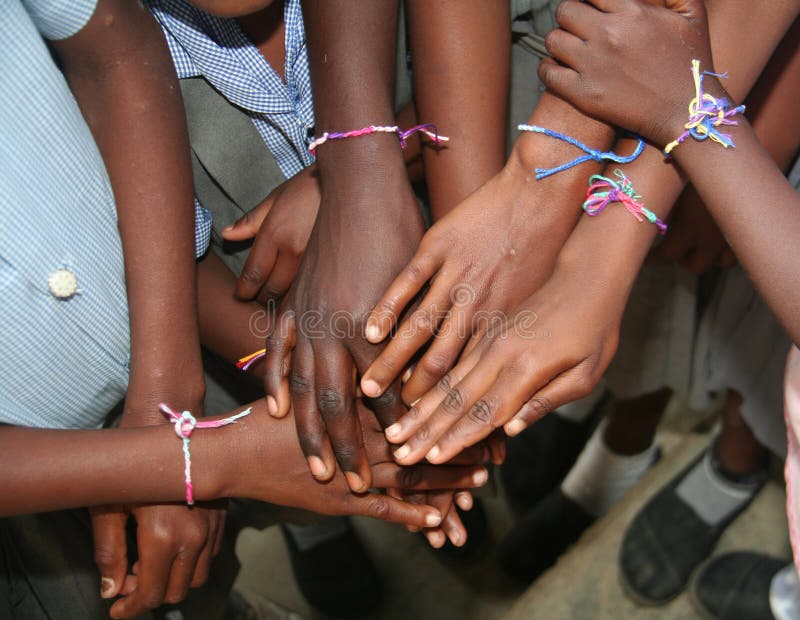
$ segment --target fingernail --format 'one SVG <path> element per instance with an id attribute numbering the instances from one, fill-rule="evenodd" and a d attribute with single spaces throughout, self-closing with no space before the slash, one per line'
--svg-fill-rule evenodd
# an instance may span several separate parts
<path id="1" fill-rule="evenodd" d="M 394 438 L 400 435 L 401 430 L 401 426 L 396 423 L 391 425 L 385 429 L 385 433 L 388 438 Z"/>
<path id="2" fill-rule="evenodd" d="M 441 451 L 439 447 L 435 446 L 427 453 L 426 458 L 427 460 L 432 462 L 434 460 L 438 457 Z"/>
<path id="3" fill-rule="evenodd" d="M 311 456 L 307 458 L 309 466 L 310 471 L 315 478 L 327 478 L 328 470 L 322 459 L 316 456 Z"/>
<path id="4" fill-rule="evenodd" d="M 450 537 L 450 540 L 453 545 L 457 546 L 461 546 L 462 542 L 462 537 L 460 532 L 453 532 Z"/>
<path id="5" fill-rule="evenodd" d="M 477 486 L 481 486 L 485 484 L 488 480 L 488 471 L 485 469 L 481 469 L 473 474 L 472 479 L 473 483 Z"/>
<path id="6" fill-rule="evenodd" d="M 402 377 L 402 382 L 404 383 L 408 381 L 411 377 L 413 370 L 412 368 L 408 368 L 404 373 Z"/>
<path id="7" fill-rule="evenodd" d="M 436 527 L 440 525 L 442 520 L 441 516 L 437 514 L 432 513 L 427 515 L 425 519 L 425 523 L 427 527 Z"/>
<path id="8" fill-rule="evenodd" d="M 101 598 L 110 598 L 113 591 L 115 587 L 115 583 L 113 579 L 106 577 L 101 577 L 101 585 L 100 592 Z"/>
<path id="9" fill-rule="evenodd" d="M 276 416 L 278 412 L 278 408 L 276 399 L 270 395 L 266 398 L 269 415 Z"/>
<path id="10" fill-rule="evenodd" d="M 421 398 L 419 398 L 417 399 L 411 403 L 410 403 L 409 407 L 413 408 L 414 407 L 420 402 Z"/>
<path id="11" fill-rule="evenodd" d="M 408 445 L 404 445 L 394 452 L 394 456 L 396 460 L 402 460 L 407 457 L 410 453 L 411 449 Z"/>
<path id="12" fill-rule="evenodd" d="M 365 335 L 368 341 L 375 343 L 379 341 L 381 336 L 380 330 L 378 326 L 374 324 L 368 324 L 365 329 Z"/>
<path id="13" fill-rule="evenodd" d="M 375 397 L 379 395 L 381 390 L 380 386 L 375 380 L 371 379 L 367 379 L 361 381 L 361 387 L 364 394 L 370 397 Z"/>
<path id="14" fill-rule="evenodd" d="M 227 232 L 231 230 L 233 230 L 234 227 L 233 224 L 232 224 L 223 228 L 222 233 Z"/>
<path id="15" fill-rule="evenodd" d="M 508 436 L 515 436 L 521 432 L 526 428 L 525 422 L 519 419 L 514 419 L 506 425 L 505 429 Z"/>
<path id="16" fill-rule="evenodd" d="M 345 475 L 348 485 L 353 492 L 360 493 L 367 491 L 365 483 L 361 477 L 357 474 L 353 472 L 345 472 Z"/>
<path id="17" fill-rule="evenodd" d="M 464 511 L 470 511 L 473 505 L 471 495 L 464 493 L 459 493 L 456 497 L 456 502 L 460 509 Z"/>
<path id="18" fill-rule="evenodd" d="M 446 538 L 444 534 L 440 532 L 430 534 L 429 539 L 430 544 L 435 548 L 440 548 L 446 543 Z"/>

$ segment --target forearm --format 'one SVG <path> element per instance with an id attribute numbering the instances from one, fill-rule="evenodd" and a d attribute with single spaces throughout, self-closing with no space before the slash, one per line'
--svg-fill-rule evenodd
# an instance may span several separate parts
<path id="1" fill-rule="evenodd" d="M 199 298 L 199 313 L 201 341 L 204 346 L 223 358 L 233 363 L 244 356 L 262 348 L 271 324 L 271 316 L 266 308 L 255 302 L 243 302 L 234 297 L 236 277 L 212 250 L 197 267 Z"/>
<path id="2" fill-rule="evenodd" d="M 104 2 L 90 24 L 70 44 L 59 47 L 67 76 L 105 161 L 114 192 L 124 253 L 131 326 L 131 392 L 143 384 L 162 383 L 165 394 L 177 403 L 196 401 L 203 391 L 196 310 L 196 288 L 194 276 L 194 217 L 192 180 L 183 108 L 172 63 L 161 31 L 146 9 L 134 2 Z M 182 378 L 180 393 L 170 393 L 170 377 Z"/>
<path id="3" fill-rule="evenodd" d="M 709 12 L 709 25 L 716 70 L 730 72 L 725 84 L 734 101 L 742 101 L 747 94 L 800 7 L 796 0 L 771 4 L 768 11 L 751 11 L 751 5 L 724 0 L 711 0 L 707 3 Z M 656 235 L 655 226 L 639 222 L 623 209 L 607 209 L 601 217 L 581 219 L 565 248 L 563 265 L 583 265 L 603 256 L 599 269 L 613 286 L 626 295 Z M 659 149 L 648 146 L 638 159 L 625 166 L 608 166 L 606 176 L 613 176 L 613 170 L 618 167 L 632 180 L 635 191 L 642 196 L 644 205 L 662 219 L 666 218 L 685 184 L 678 167 L 664 157 Z M 616 149 L 620 152 L 629 152 L 634 142 L 630 140 L 619 141 Z M 742 53 L 744 41 L 749 47 L 746 54 Z M 687 103 L 692 94 L 687 92 Z"/>
<path id="4" fill-rule="evenodd" d="M 0 478 L 0 516 L 109 504 L 181 502 L 185 499 L 184 466 L 180 440 L 172 430 L 166 426 L 97 430 L 53 430 L 0 426 L 0 466 L 3 472 Z M 191 443 L 194 489 L 197 500 L 211 499 L 222 493 L 222 472 L 236 452 L 228 442 L 225 429 L 195 431 Z"/>
<path id="5" fill-rule="evenodd" d="M 416 110 L 420 123 L 434 123 L 441 134 L 451 138 L 445 149 L 423 148 L 426 179 L 434 220 L 439 219 L 501 170 L 505 159 L 505 132 L 507 117 L 510 64 L 510 20 L 508 3 L 489 0 L 457 3 L 425 0 L 412 0 L 407 3 L 409 19 Z"/>
<path id="6" fill-rule="evenodd" d="M 311 0 L 303 5 L 314 96 L 317 134 L 346 131 L 373 125 L 394 125 L 393 99 L 398 2 L 394 0 L 376 0 L 366 3 L 355 0 Z M 366 137 L 328 141 L 317 150 L 323 195 L 331 182 L 342 176 L 352 179 L 361 175 L 375 172 L 373 165 L 384 167 L 391 163 L 396 171 L 402 168 L 401 150 L 396 135 L 378 133 Z"/>

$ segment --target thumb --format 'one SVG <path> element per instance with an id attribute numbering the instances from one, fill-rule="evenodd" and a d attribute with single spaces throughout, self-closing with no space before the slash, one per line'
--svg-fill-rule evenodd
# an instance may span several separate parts
<path id="1" fill-rule="evenodd" d="M 232 224 L 226 227 L 222 231 L 222 235 L 225 240 L 234 241 L 241 241 L 250 239 L 256 236 L 273 205 L 275 200 L 274 191 L 247 213 Z"/>
<path id="2" fill-rule="evenodd" d="M 688 18 L 697 17 L 705 14 L 705 8 L 703 0 L 646 0 L 647 3 L 656 6 L 662 6 Z"/>
<path id="3" fill-rule="evenodd" d="M 111 506 L 97 507 L 90 510 L 94 543 L 94 559 L 101 576 L 100 589 L 100 596 L 104 599 L 111 599 L 119 594 L 125 580 L 128 566 L 126 532 L 126 526 L 128 514 L 119 507 Z"/>

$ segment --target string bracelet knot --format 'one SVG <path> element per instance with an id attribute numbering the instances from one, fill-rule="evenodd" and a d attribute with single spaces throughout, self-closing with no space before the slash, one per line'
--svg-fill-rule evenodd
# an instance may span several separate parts
<path id="1" fill-rule="evenodd" d="M 669 155 L 673 149 L 691 136 L 694 140 L 703 141 L 710 139 L 726 148 L 731 147 L 736 148 L 731 135 L 719 131 L 720 127 L 728 125 L 738 125 L 738 121 L 730 119 L 746 110 L 744 105 L 733 107 L 726 98 L 717 98 L 703 91 L 703 78 L 707 75 L 727 79 L 727 73 L 722 74 L 705 71 L 701 72 L 699 60 L 693 59 L 691 69 L 695 86 L 695 96 L 690 102 L 688 108 L 689 119 L 685 125 L 686 131 L 664 148 L 665 155 Z"/>
<path id="2" fill-rule="evenodd" d="M 199 421 L 188 411 L 177 412 L 162 402 L 158 407 L 173 426 L 173 430 L 182 441 L 182 449 L 184 457 L 184 473 L 186 492 L 186 503 L 190 506 L 194 504 L 193 487 L 191 472 L 190 438 L 195 428 L 218 428 L 233 423 L 251 413 L 252 407 L 237 414 L 219 420 Z"/>
<path id="3" fill-rule="evenodd" d="M 587 215 L 594 217 L 598 215 L 612 203 L 619 202 L 640 222 L 646 220 L 655 225 L 661 235 L 666 233 L 667 227 L 660 218 L 641 203 L 641 197 L 635 191 L 629 178 L 620 169 L 615 169 L 614 174 L 620 180 L 616 180 L 600 175 L 592 175 L 589 180 L 589 186 L 583 208 Z"/>
<path id="4" fill-rule="evenodd" d="M 582 150 L 585 154 L 564 164 L 551 168 L 535 168 L 535 180 L 540 180 L 589 161 L 610 161 L 621 164 L 631 163 L 644 151 L 645 141 L 637 135 L 637 145 L 633 153 L 627 156 L 623 156 L 611 151 L 606 152 L 593 149 L 573 137 L 542 127 L 534 125 L 520 124 L 517 130 L 545 135 L 565 142 Z"/>

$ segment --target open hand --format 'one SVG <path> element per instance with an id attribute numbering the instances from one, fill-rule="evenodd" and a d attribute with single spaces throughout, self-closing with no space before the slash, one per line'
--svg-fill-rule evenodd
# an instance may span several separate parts
<path id="1" fill-rule="evenodd" d="M 537 72 L 545 86 L 587 114 L 640 134 L 662 147 L 679 135 L 688 118 L 687 105 L 695 93 L 690 67 L 693 59 L 701 61 L 701 70 L 714 71 L 705 10 L 702 0 L 661 0 L 649 2 L 638 0 L 564 0 L 557 9 L 556 18 L 560 27 L 547 34 L 545 46 L 554 59 L 544 59 Z M 710 88 L 715 80 L 710 77 L 703 83 Z"/>
<path id="2" fill-rule="evenodd" d="M 234 223 L 223 230 L 222 235 L 227 241 L 242 241 L 255 238 L 249 254 L 238 280 L 236 294 L 241 299 L 248 300 L 256 298 L 264 304 L 283 295 L 292 283 L 303 255 L 316 219 L 320 200 L 319 180 L 316 165 L 312 165 L 281 184 L 253 209 Z"/>

